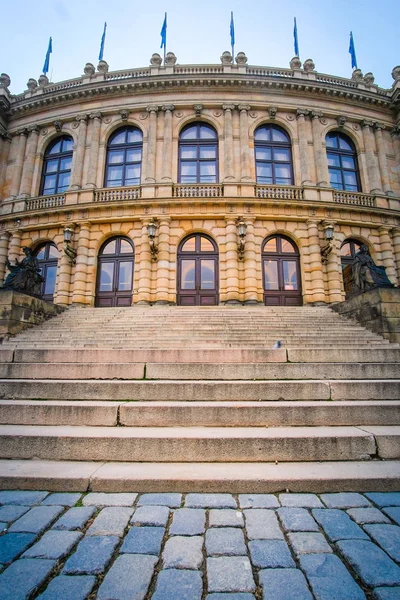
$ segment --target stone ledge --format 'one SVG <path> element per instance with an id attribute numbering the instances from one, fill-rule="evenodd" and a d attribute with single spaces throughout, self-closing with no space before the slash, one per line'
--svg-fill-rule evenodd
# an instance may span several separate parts
<path id="1" fill-rule="evenodd" d="M 64 310 L 62 307 L 49 304 L 41 299 L 18 292 L 10 290 L 0 290 L 0 340 L 11 335 L 15 335 L 25 329 L 32 326 L 37 325 L 50 318 L 55 316 Z"/>

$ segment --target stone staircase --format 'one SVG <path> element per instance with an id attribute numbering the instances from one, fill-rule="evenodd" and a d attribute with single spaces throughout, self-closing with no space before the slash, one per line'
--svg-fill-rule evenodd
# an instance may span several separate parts
<path id="1" fill-rule="evenodd" d="M 323 307 L 238 307 L 139 307 L 111 309 L 72 308 L 59 316 L 4 342 L 0 349 L 0 488 L 123 491 L 219 491 L 242 492 L 279 491 L 387 490 L 400 488 L 400 348 Z M 280 339 L 281 348 L 271 348 Z"/>

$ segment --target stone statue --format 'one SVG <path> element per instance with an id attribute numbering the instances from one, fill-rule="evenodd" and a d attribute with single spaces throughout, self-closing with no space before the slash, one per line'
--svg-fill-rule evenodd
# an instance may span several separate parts
<path id="1" fill-rule="evenodd" d="M 32 250 L 28 247 L 24 247 L 23 251 L 25 255 L 21 262 L 15 259 L 15 265 L 12 265 L 7 258 L 6 265 L 10 272 L 9 273 L 1 289 L 17 291 L 31 295 L 40 296 L 41 288 L 44 279 L 40 274 L 40 268 L 37 258 L 33 255 Z"/>
<path id="2" fill-rule="evenodd" d="M 386 267 L 376 265 L 373 260 L 366 245 L 361 245 L 360 249 L 355 255 L 352 265 L 352 271 L 353 287 L 355 292 L 363 292 L 378 287 L 394 287 L 386 275 Z"/>

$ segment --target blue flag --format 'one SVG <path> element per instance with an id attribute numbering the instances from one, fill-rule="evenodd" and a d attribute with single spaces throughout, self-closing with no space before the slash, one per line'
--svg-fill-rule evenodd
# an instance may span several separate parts
<path id="1" fill-rule="evenodd" d="M 296 16 L 294 19 L 294 28 L 293 32 L 294 40 L 294 52 L 296 57 L 299 57 L 299 49 L 298 40 L 297 27 Z"/>
<path id="2" fill-rule="evenodd" d="M 105 40 L 107 24 L 105 21 L 104 26 L 104 28 L 101 40 L 99 55 L 98 60 L 103 60 L 103 57 Z"/>
<path id="3" fill-rule="evenodd" d="M 50 55 L 52 52 L 52 37 L 50 37 L 47 51 L 45 61 L 43 67 L 43 74 L 46 76 L 49 70 Z"/>
<path id="4" fill-rule="evenodd" d="M 160 33 L 161 37 L 161 43 L 160 48 L 166 48 L 166 44 L 167 24 L 167 13 L 165 13 L 165 16 L 161 31 Z"/>
<path id="5" fill-rule="evenodd" d="M 234 25 L 233 12 L 231 12 L 230 31 L 231 42 L 231 46 L 233 47 L 235 43 L 235 34 Z"/>
<path id="6" fill-rule="evenodd" d="M 357 62 L 355 48 L 353 36 L 352 32 L 350 32 L 350 39 L 349 52 L 351 55 L 351 64 L 352 68 L 358 68 L 357 66 Z"/>

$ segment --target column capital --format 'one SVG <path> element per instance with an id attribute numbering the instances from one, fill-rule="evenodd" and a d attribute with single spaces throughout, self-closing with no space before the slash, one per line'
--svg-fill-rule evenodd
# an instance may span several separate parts
<path id="1" fill-rule="evenodd" d="M 303 117 L 304 118 L 309 115 L 310 111 L 307 109 L 299 109 L 299 107 L 296 111 L 296 116 L 298 119 Z"/>
<path id="2" fill-rule="evenodd" d="M 317 226 L 317 228 L 319 223 L 318 219 L 314 218 L 310 218 L 306 220 L 306 224 L 309 226 Z"/>
<path id="3" fill-rule="evenodd" d="M 39 134 L 40 129 L 38 125 L 32 125 L 28 127 L 28 132 L 31 133 L 35 133 Z"/>
<path id="4" fill-rule="evenodd" d="M 150 114 L 151 113 L 157 113 L 159 111 L 159 107 L 156 105 L 150 105 L 146 107 L 146 111 Z"/>
<path id="5" fill-rule="evenodd" d="M 93 120 L 97 120 L 95 119 L 101 120 L 102 116 L 101 112 L 93 112 L 89 114 L 89 118 Z"/>
<path id="6" fill-rule="evenodd" d="M 162 110 L 166 113 L 169 112 L 173 112 L 175 108 L 176 107 L 172 104 L 167 104 L 162 106 Z"/>
<path id="7" fill-rule="evenodd" d="M 373 128 L 375 124 L 375 122 L 371 120 L 363 120 L 361 123 L 362 128 Z"/>
<path id="8" fill-rule="evenodd" d="M 244 112 L 249 112 L 247 111 L 251 110 L 251 106 L 248 104 L 239 104 L 238 106 L 238 110 L 241 112 L 246 111 Z"/>
<path id="9" fill-rule="evenodd" d="M 391 226 L 383 225 L 378 228 L 379 235 L 380 234 L 389 234 L 389 233 L 392 229 L 392 227 Z"/>
<path id="10" fill-rule="evenodd" d="M 21 136 L 25 136 L 25 138 L 28 134 L 28 129 L 26 128 L 22 128 L 18 130 L 17 129 L 16 135 Z"/>
<path id="11" fill-rule="evenodd" d="M 79 124 L 82 122 L 87 123 L 88 119 L 88 115 L 86 114 L 80 114 L 82 115 L 77 115 L 75 119 Z"/>
<path id="12" fill-rule="evenodd" d="M 235 105 L 233 104 L 231 104 L 227 103 L 229 104 L 224 104 L 222 105 L 222 109 L 225 111 L 233 111 L 235 109 Z"/>
<path id="13" fill-rule="evenodd" d="M 228 216 L 226 215 L 224 218 L 228 226 L 229 225 L 235 225 L 236 227 L 236 222 L 238 217 L 236 216 L 238 215 Z"/>
<path id="14" fill-rule="evenodd" d="M 5 141 L 9 141 L 9 143 L 12 139 L 12 136 L 7 132 L 2 132 L 0 135 L 0 137 Z"/>
<path id="15" fill-rule="evenodd" d="M 400 124 L 393 127 L 393 129 L 391 131 L 391 135 L 394 136 L 400 136 Z"/>
<path id="16" fill-rule="evenodd" d="M 386 126 L 381 123 L 377 122 L 375 122 L 374 125 L 375 130 L 378 131 L 386 129 Z"/>
<path id="17" fill-rule="evenodd" d="M 323 118 L 323 112 L 321 111 L 312 111 L 311 110 L 310 115 L 313 118 L 311 119 L 319 120 L 319 119 Z"/>

